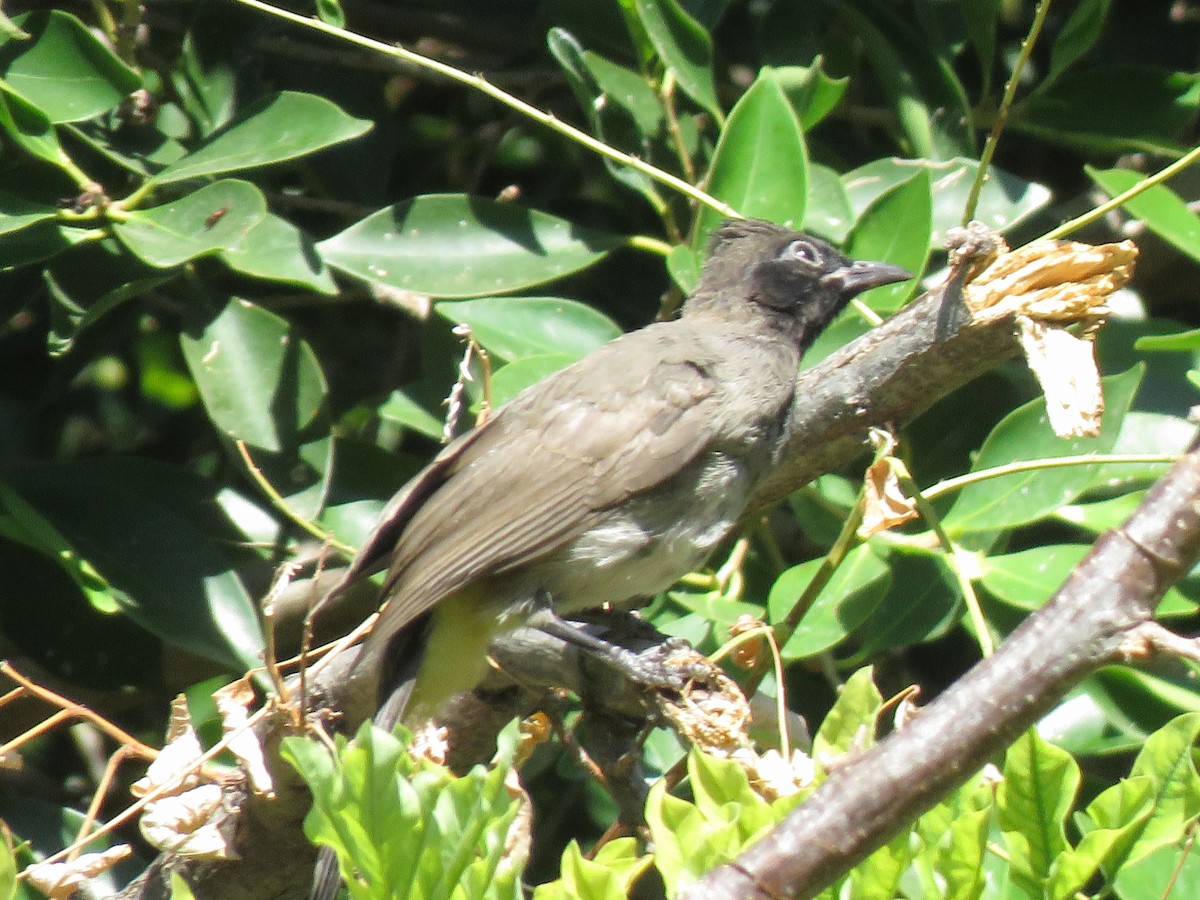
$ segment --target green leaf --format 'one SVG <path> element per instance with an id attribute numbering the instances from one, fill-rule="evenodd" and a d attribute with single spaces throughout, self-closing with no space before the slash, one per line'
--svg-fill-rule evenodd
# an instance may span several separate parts
<path id="1" fill-rule="evenodd" d="M 1082 0 L 1074 9 L 1052 45 L 1049 70 L 1038 88 L 1043 88 L 1055 80 L 1070 66 L 1093 47 L 1099 36 L 1108 14 L 1111 0 Z"/>
<path id="2" fill-rule="evenodd" d="M 837 172 L 826 166 L 810 162 L 808 173 L 809 180 L 805 216 L 802 229 L 822 236 L 839 245 L 844 242 L 855 221 L 855 217 L 846 191 Z"/>
<path id="3" fill-rule="evenodd" d="M 849 78 L 836 78 L 828 76 L 822 69 L 824 59 L 818 55 L 811 66 L 780 66 L 775 71 L 781 87 L 791 103 L 803 129 L 807 131 L 819 123 L 838 105 L 849 84 Z"/>
<path id="4" fill-rule="evenodd" d="M 232 245 L 218 252 L 221 260 L 233 270 L 253 277 L 295 285 L 329 296 L 336 294 L 337 286 L 310 238 L 290 223 L 269 212 L 257 225 L 239 233 Z"/>
<path id="5" fill-rule="evenodd" d="M 1116 862 L 1124 857 L 1131 842 L 1150 814 L 1153 784 L 1149 778 L 1135 777 L 1122 780 L 1103 792 L 1089 805 L 1085 814 L 1077 814 L 1076 819 L 1084 833 L 1077 846 L 1063 851 L 1055 861 L 1046 888 L 1046 895 L 1053 900 L 1071 900 L 1100 869 L 1111 872 L 1117 869 Z M 1107 823 L 1107 827 L 1096 827 L 1101 822 Z"/>
<path id="6" fill-rule="evenodd" d="M 231 299 L 214 318 L 179 335 L 183 353 L 210 418 L 229 438 L 246 441 L 269 481 L 299 515 L 312 519 L 322 506 L 331 472 L 333 445 L 326 401 L 328 390 L 322 370 L 309 344 L 294 333 L 289 323 L 272 313 L 241 299 Z"/>
<path id="7" fill-rule="evenodd" d="M 807 149 L 801 127 L 773 69 L 763 68 L 756 80 L 734 106 L 721 132 L 709 173 L 708 192 L 746 216 L 762 218 L 793 227 L 804 221 L 807 186 Z M 723 216 L 705 207 L 699 216 L 694 247 L 702 247 Z"/>
<path id="8" fill-rule="evenodd" d="M 812 656 L 833 647 L 867 619 L 879 604 L 888 588 L 891 571 L 864 544 L 851 551 L 812 605 L 782 650 L 783 657 L 788 661 Z M 822 561 L 817 559 L 793 567 L 782 573 L 771 588 L 768 601 L 770 621 L 775 624 L 787 616 L 817 571 Z"/>
<path id="9" fill-rule="evenodd" d="M 1200 75 L 1183 72 L 1172 73 L 1147 67 L 1115 65 L 1070 71 L 1045 91 L 1037 91 L 1015 107 L 1010 118 L 1010 127 L 1044 139 L 1090 153 L 1120 153 L 1134 151 L 1175 154 L 1187 149 L 1179 142 L 1179 136 L 1194 118 L 1200 97 Z"/>
<path id="10" fill-rule="evenodd" d="M 46 220 L 10 234 L 0 235 L 0 269 L 5 271 L 42 262 L 55 257 L 84 240 L 84 232 L 80 229 L 63 227 Z"/>
<path id="11" fill-rule="evenodd" d="M 129 94 L 142 86 L 138 74 L 118 59 L 74 16 L 60 10 L 39 10 L 14 18 L 18 25 L 31 35 L 31 40 L 6 40 L 0 43 L 0 74 L 10 86 L 37 107 L 54 123 L 75 122 L 92 118 L 117 107 Z"/>
<path id="12" fill-rule="evenodd" d="M 327 99 L 315 95 L 284 91 L 263 99 L 246 108 L 236 120 L 216 133 L 194 152 L 159 172 L 151 180 L 152 184 L 160 186 L 189 179 L 268 165 L 308 155 L 324 148 L 359 137 L 372 127 L 371 122 L 349 116 Z"/>
<path id="13" fill-rule="evenodd" d="M 267 216 L 265 198 L 255 186 L 243 180 L 228 179 L 213 183 L 171 202 L 147 209 L 129 211 L 125 220 L 113 222 L 113 231 L 121 242 L 136 256 L 148 265 L 158 268 L 170 268 L 198 257 L 236 248 L 249 231 L 257 227 Z"/>
<path id="14" fill-rule="evenodd" d="M 991 594 L 1005 602 L 1022 609 L 1033 610 L 1041 607 L 1055 592 L 1071 572 L 1091 549 L 1089 545 L 1063 544 L 1040 546 L 1010 554 L 987 557 L 981 561 L 982 569 L 981 582 Z"/>
<path id="15" fill-rule="evenodd" d="M 1143 900 L 1147 898 L 1177 900 L 1200 896 L 1200 858 L 1189 843 L 1182 846 L 1165 846 L 1122 868 L 1117 872 L 1114 884 L 1116 895 L 1121 900 Z"/>
<path id="16" fill-rule="evenodd" d="M 403 390 L 395 390 L 377 410 L 378 414 L 382 417 L 433 439 L 440 440 L 443 432 L 443 421 L 429 412 L 427 408 L 411 397 Z"/>
<path id="17" fill-rule="evenodd" d="M 993 478 L 964 487 L 942 523 L 952 535 L 1011 527 L 1038 519 L 1053 512 L 1076 497 L 1090 485 L 1095 473 L 1094 466 L 1074 466 L 1056 469 L 1037 470 Z M 1039 398 L 1018 408 L 1004 418 L 991 432 L 976 458 L 972 471 L 977 472 L 1016 461 L 1110 451 L 1143 373 L 1143 367 L 1139 366 L 1119 375 L 1102 379 L 1106 405 L 1099 437 L 1064 440 L 1056 437 L 1047 425 L 1044 399 Z"/>
<path id="18" fill-rule="evenodd" d="M 1043 740 L 1031 729 L 1009 748 L 1005 756 L 1004 779 L 997 792 L 998 821 L 1010 853 L 1011 865 L 1021 881 L 1039 891 L 1049 875 L 1054 858 L 1069 847 L 1065 832 L 1065 824 L 1080 784 L 1080 770 L 1070 754 Z"/>
<path id="19" fill-rule="evenodd" d="M 700 275 L 700 262 L 696 252 L 689 246 L 681 244 L 673 247 L 666 259 L 667 269 L 674 283 L 685 296 L 691 294 L 699 283 Z"/>
<path id="20" fill-rule="evenodd" d="M 882 194 L 902 182 L 911 179 L 917 170 L 927 170 L 932 178 L 933 212 L 933 232 L 930 240 L 939 247 L 944 243 L 947 230 L 960 224 L 970 188 L 978 170 L 978 161 L 958 157 L 942 162 L 894 158 L 877 159 L 841 177 L 855 217 L 860 216 Z M 1049 203 L 1052 193 L 1043 185 L 1025 180 L 993 166 L 989 170 L 974 217 L 992 228 L 1004 232 L 1010 230 Z"/>
<path id="21" fill-rule="evenodd" d="M 965 0 L 960 4 L 968 37 L 980 62 L 981 74 L 986 85 L 990 84 L 996 53 L 996 41 L 997 27 L 1003 0 Z M 980 94 L 987 95 L 986 87 Z"/>
<path id="22" fill-rule="evenodd" d="M 0 535 L 38 551 L 56 563 L 73 581 L 93 608 L 102 613 L 112 614 L 120 611 L 120 602 L 114 595 L 113 588 L 49 521 L 19 495 L 4 484 L 0 482 Z"/>
<path id="23" fill-rule="evenodd" d="M 1149 188 L 1122 205 L 1130 214 L 1144 221 L 1147 227 L 1195 261 L 1200 262 L 1200 217 L 1189 208 L 1188 204 L 1166 185 L 1159 184 Z M 1105 191 L 1112 196 L 1116 196 L 1138 184 L 1145 177 L 1138 173 L 1121 169 L 1100 170 L 1090 166 L 1085 166 L 1088 175 Z M 1196 343 L 1183 346 L 1163 346 L 1159 349 L 1195 349 Z M 1164 341 L 1162 337 L 1139 340 L 1139 349 L 1143 342 Z"/>
<path id="24" fill-rule="evenodd" d="M 474 336 L 489 352 L 506 361 L 544 353 L 562 353 L 579 358 L 621 334 L 621 329 L 611 319 L 587 305 L 573 300 L 550 297 L 490 297 L 473 300 L 437 303 L 434 308 L 441 317 L 454 324 L 467 324 Z"/>
<path id="25" fill-rule="evenodd" d="M 591 265 L 623 242 L 616 236 L 592 231 L 551 215 L 517 205 L 458 194 L 421 196 L 379 211 L 318 245 L 318 250 L 329 265 L 373 283 L 435 297 L 460 298 L 508 292 L 551 281 Z"/>
<path id="26" fill-rule="evenodd" d="M 217 486 L 182 469 L 147 459 L 118 457 L 11 471 L 7 483 L 54 525 L 80 556 L 111 585 L 124 614 L 166 642 L 242 672 L 260 664 L 263 645 L 255 604 L 235 572 L 239 537 L 216 503 Z"/>
<path id="27" fill-rule="evenodd" d="M 70 163 L 62 149 L 50 120 L 43 111 L 5 83 L 0 80 L 0 128 L 7 137 L 28 154 L 61 169 L 71 169 Z"/>
<path id="28" fill-rule="evenodd" d="M 1153 811 L 1129 853 L 1129 860 L 1136 860 L 1165 845 L 1172 844 L 1183 837 L 1192 819 L 1200 812 L 1200 781 L 1193 758 L 1197 737 L 1200 733 L 1200 713 L 1190 713 L 1177 717 L 1147 739 L 1131 769 L 1131 776 L 1148 776 L 1155 784 Z"/>
<path id="29" fill-rule="evenodd" d="M 29 227 L 57 216 L 59 210 L 55 207 L 9 195 L 0 192 L 0 235 L 6 235 Z"/>
<path id="30" fill-rule="evenodd" d="M 676 0 L 635 0 L 637 12 L 649 38 L 662 61 L 675 74 L 679 87 L 719 121 L 722 116 L 713 81 L 712 62 L 713 51 L 711 38 L 702 26 L 687 14 Z"/>
<path id="31" fill-rule="evenodd" d="M 831 761 L 865 749 L 874 743 L 876 720 L 883 703 L 883 698 L 875 684 L 872 667 L 865 667 L 856 671 L 841 688 L 834 705 L 826 716 L 813 740 L 812 756 L 826 765 Z"/>
<path id="32" fill-rule="evenodd" d="M 572 354 L 558 353 L 544 353 L 534 356 L 527 356 L 498 370 L 493 377 L 491 385 L 492 399 L 494 406 L 499 407 L 508 402 L 524 389 L 540 381 L 576 361 L 578 357 Z"/>
<path id="33" fill-rule="evenodd" d="M 876 288 L 861 294 L 861 299 L 878 312 L 886 314 L 894 311 L 919 288 L 919 278 L 925 267 L 931 250 L 932 212 L 931 183 L 928 171 L 922 171 L 879 196 L 861 216 L 847 238 L 845 251 L 853 259 L 882 261 L 905 267 L 917 277 L 912 281 Z"/>
<path id="34" fill-rule="evenodd" d="M 957 624 L 959 601 L 956 587 L 952 589 L 947 583 L 945 570 L 930 557 L 892 552 L 887 558 L 891 576 L 887 592 L 874 612 L 855 636 L 862 643 L 858 654 L 863 658 L 869 658 L 896 647 L 904 647 L 937 639 Z"/>

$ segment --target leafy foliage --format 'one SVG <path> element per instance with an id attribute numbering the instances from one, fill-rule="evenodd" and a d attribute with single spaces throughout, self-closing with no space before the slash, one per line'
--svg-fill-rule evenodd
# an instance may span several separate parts
<path id="1" fill-rule="evenodd" d="M 348 39 L 235 3 L 149 4 L 143 21 L 119 21 L 136 3 L 31 11 L 0 20 L 0 359 L 0 558 L 8 575 L 0 603 L 0 651 L 77 691 L 133 732 L 159 734 L 173 693 L 253 668 L 265 648 L 255 601 L 313 531 L 355 545 L 389 495 L 436 450 L 463 347 L 451 329 L 462 323 L 490 357 L 494 403 L 626 329 L 671 312 L 695 281 L 721 205 L 810 229 L 864 256 L 936 274 L 946 263 L 940 245 L 983 178 L 974 214 L 1019 244 L 1130 188 L 1195 146 L 1200 77 L 1194 70 L 1196 26 L 1137 0 L 1087 0 L 1051 11 L 1009 109 L 1001 95 L 1034 15 L 1033 2 L 624 0 L 445 3 L 444 20 L 472 26 L 442 36 L 455 84 L 350 52 Z M 1143 313 L 1110 324 L 1098 338 L 1108 404 L 1101 436 L 1069 443 L 1051 437 L 1029 376 L 1015 363 L 938 403 L 901 435 L 901 453 L 941 517 L 949 547 L 922 521 L 854 548 L 785 643 L 786 683 L 764 685 L 821 726 L 816 753 L 846 750 L 877 704 L 854 671 L 875 661 L 885 685 L 949 682 L 976 653 L 980 621 L 999 638 L 1042 602 L 1100 531 L 1117 523 L 1186 439 L 1199 344 L 1193 292 L 1200 250 L 1195 181 L 1181 173 L 1125 201 L 1119 227 L 1140 237 L 1144 262 L 1131 299 Z M 1195 813 L 1189 751 L 1200 701 L 1186 672 L 1167 669 L 1112 668 L 1087 680 L 1044 724 L 1009 753 L 1003 790 L 973 782 L 848 878 L 849 896 L 1160 895 L 1176 863 L 1183 825 Z M 776 625 L 789 619 L 858 500 L 858 471 L 822 477 L 791 497 L 770 533 L 758 530 L 736 580 L 697 576 L 651 605 L 655 624 L 712 651 L 742 612 Z M 691 801 L 655 789 L 656 867 L 669 887 L 733 853 L 776 814 L 721 764 L 693 758 Z M 611 843 L 590 859 L 567 840 L 588 844 L 606 826 L 606 803 L 589 798 L 586 812 L 534 850 L 530 872 L 547 896 L 623 896 L 648 863 L 632 843 Z M 291 751 L 317 785 L 368 772 L 392 785 L 402 756 L 390 737 L 366 736 L 338 771 L 312 748 Z M 72 809 L 0 793 L 0 813 L 40 855 L 58 848 Z M 359 872 L 381 872 L 382 845 L 337 831 L 332 786 L 319 832 Z M 58 735 L 31 744 L 29 758 L 65 779 L 88 768 Z M 1200 581 L 1188 577 L 1165 599 L 1161 613 L 1194 630 Z M 869 326 L 852 310 L 808 354 L 809 366 Z M 541 760 L 525 770 L 548 789 L 579 781 L 565 760 Z M 903 284 L 862 298 L 884 316 L 910 299 Z M 1129 779 L 1104 787 L 1113 754 L 1138 754 Z M 667 769 L 680 750 L 653 737 L 649 757 Z M 994 162 L 981 172 L 980 149 L 994 127 L 1002 132 Z M 964 615 L 963 583 L 978 591 L 982 619 Z M 476 362 L 466 400 L 483 400 L 484 369 Z M 337 2 L 320 2 L 316 23 L 342 20 Z M 498 85 L 533 99 L 549 116 L 511 102 Z M 1138 463 L 1105 461 L 1105 454 L 1154 454 Z M 1200 879 L 1189 855 L 1175 883 Z M 833 705 L 831 680 L 852 684 Z"/>

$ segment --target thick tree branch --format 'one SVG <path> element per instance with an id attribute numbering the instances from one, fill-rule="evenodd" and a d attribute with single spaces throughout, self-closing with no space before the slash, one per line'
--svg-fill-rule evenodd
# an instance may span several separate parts
<path id="1" fill-rule="evenodd" d="M 1084 677 L 1105 665 L 1163 647 L 1145 630 L 1162 595 L 1200 557 L 1200 451 L 1194 445 L 1155 486 L 1123 526 L 1105 533 L 1052 600 L 1011 634 L 995 655 L 979 664 L 918 715 L 909 725 L 835 771 L 808 801 L 738 859 L 707 874 L 684 896 L 709 900 L 814 896 L 934 805 L 1005 748 Z"/>

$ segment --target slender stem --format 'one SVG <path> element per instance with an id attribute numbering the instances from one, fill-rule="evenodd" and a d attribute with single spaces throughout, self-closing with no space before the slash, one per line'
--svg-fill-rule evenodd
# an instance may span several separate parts
<path id="1" fill-rule="evenodd" d="M 1166 181 L 1186 168 L 1200 160 L 1200 145 L 1154 174 L 1148 176 L 1132 187 L 1082 215 L 1066 222 L 1044 235 L 1044 239 L 1058 239 L 1102 217 L 1152 187 Z"/>
<path id="2" fill-rule="evenodd" d="M 521 100 L 484 79 L 397 45 L 389 45 L 325 23 L 313 18 L 302 16 L 258 0 L 235 0 L 240 3 L 302 26 L 384 54 L 407 63 L 439 74 L 451 80 L 469 87 L 491 98 L 602 156 L 633 169 L 727 216 L 740 217 L 735 209 L 685 181 L 638 158 L 615 149 L 588 134 L 561 121 L 551 114 Z"/>
<path id="3" fill-rule="evenodd" d="M 1033 50 L 1049 10 L 1051 0 L 1041 0 L 1035 12 L 1034 18 L 1009 78 L 989 135 L 980 158 L 979 166 L 967 199 L 961 224 L 965 227 L 975 215 L 982 189 L 1001 134 L 1004 128 L 1019 85 L 1020 78 Z"/>
<path id="4" fill-rule="evenodd" d="M 1092 454 L 1020 461 L 970 473 L 943 481 L 924 490 L 923 495 L 929 501 L 972 484 L 1003 476 L 1031 471 L 1084 465 L 1115 464 L 1171 464 L 1178 458 L 1174 455 L 1138 454 L 1124 454 L 1096 455 Z"/>

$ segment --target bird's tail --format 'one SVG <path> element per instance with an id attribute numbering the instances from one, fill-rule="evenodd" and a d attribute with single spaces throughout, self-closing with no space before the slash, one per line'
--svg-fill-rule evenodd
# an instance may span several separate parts
<path id="1" fill-rule="evenodd" d="M 428 630 L 427 615 L 403 629 L 393 640 L 388 648 L 386 664 L 378 668 L 384 671 L 378 690 L 380 702 L 373 721 L 376 726 L 389 732 L 403 720 L 416 683 L 416 679 L 424 658 Z M 337 856 L 332 848 L 324 846 L 319 849 L 308 900 L 335 900 L 342 883 Z M 354 669 L 372 665 L 361 658 L 354 663 Z"/>

